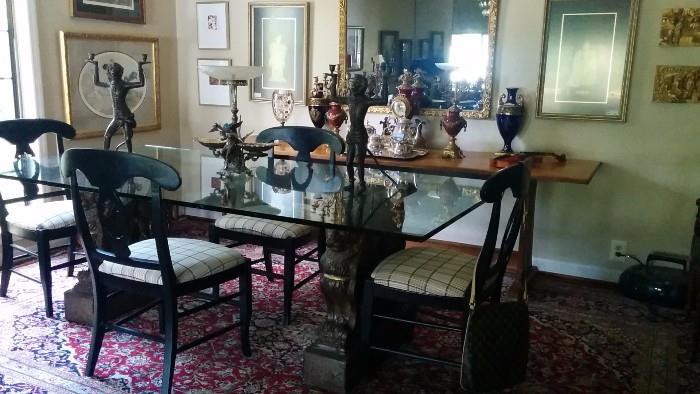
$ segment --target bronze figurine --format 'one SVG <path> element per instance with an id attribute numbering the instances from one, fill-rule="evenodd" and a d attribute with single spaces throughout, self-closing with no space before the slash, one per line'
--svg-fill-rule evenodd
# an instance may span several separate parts
<path id="1" fill-rule="evenodd" d="M 114 135 L 120 128 L 124 130 L 124 135 L 125 141 L 119 144 L 115 150 L 118 150 L 122 145 L 126 145 L 127 151 L 132 153 L 132 139 L 134 130 L 137 125 L 134 115 L 129 108 L 126 102 L 126 98 L 129 91 L 133 89 L 145 86 L 145 76 L 143 66 L 152 62 L 147 61 L 147 54 L 142 54 L 142 60 L 138 62 L 138 74 L 139 80 L 136 82 L 127 82 L 122 79 L 124 71 L 124 67 L 117 62 L 102 66 L 107 72 L 109 83 L 101 82 L 99 75 L 99 67 L 98 63 L 95 59 L 95 54 L 92 52 L 86 62 L 94 65 L 94 84 L 99 87 L 110 88 L 113 110 L 113 117 L 106 129 L 104 137 L 104 150 L 110 150 L 111 140 Z"/>
<path id="2" fill-rule="evenodd" d="M 386 105 L 386 100 L 381 98 L 371 98 L 366 95 L 367 85 L 367 80 L 365 76 L 361 74 L 355 74 L 350 81 L 350 95 L 343 97 L 331 97 L 332 100 L 339 103 L 349 105 L 349 113 L 350 127 L 346 136 L 347 150 L 346 166 L 351 188 L 353 188 L 355 179 L 354 166 L 355 159 L 357 159 L 357 166 L 360 189 L 364 190 L 366 187 L 364 176 L 364 163 L 366 155 L 368 136 L 366 128 L 364 124 L 364 120 L 368 111 L 370 106 L 381 106 Z"/>

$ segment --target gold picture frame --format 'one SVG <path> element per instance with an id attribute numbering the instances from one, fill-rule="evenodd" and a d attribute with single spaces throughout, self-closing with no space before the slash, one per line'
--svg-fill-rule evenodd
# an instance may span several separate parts
<path id="1" fill-rule="evenodd" d="M 132 90 L 127 98 L 134 113 L 137 124 L 135 133 L 161 129 L 161 122 L 159 68 L 159 39 L 151 37 L 68 32 L 60 31 L 60 50 L 65 120 L 76 128 L 76 139 L 102 136 L 112 117 L 110 90 L 91 85 L 92 71 L 85 66 L 86 60 L 91 53 L 96 54 L 96 58 L 102 65 L 109 61 L 119 60 L 124 68 L 126 78 L 136 78 L 134 68 L 141 56 L 146 53 L 151 64 L 144 66 L 146 85 L 142 88 Z M 107 77 L 101 72 L 101 79 L 106 83 Z"/>
<path id="2" fill-rule="evenodd" d="M 660 65 L 656 69 L 656 74 L 654 86 L 653 101 L 663 103 L 691 103 L 700 104 L 700 66 L 682 66 Z"/>
<path id="3" fill-rule="evenodd" d="M 546 0 L 536 112 L 537 118 L 613 121 L 626 122 L 630 84 L 639 10 L 639 0 L 612 0 L 604 2 L 591 2 L 587 0 Z"/>
<path id="4" fill-rule="evenodd" d="M 667 47 L 693 47 L 700 46 L 700 8 L 667 8 L 662 11 L 660 36 L 659 45 Z"/>

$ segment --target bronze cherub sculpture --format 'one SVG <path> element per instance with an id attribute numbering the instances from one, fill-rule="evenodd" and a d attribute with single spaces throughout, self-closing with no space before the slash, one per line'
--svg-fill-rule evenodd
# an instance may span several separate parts
<path id="1" fill-rule="evenodd" d="M 145 76 L 143 66 L 152 62 L 147 61 L 147 54 L 142 54 L 142 60 L 138 62 L 138 74 L 139 80 L 136 82 L 127 82 L 123 80 L 124 67 L 117 62 L 102 66 L 107 72 L 109 83 L 101 82 L 99 75 L 99 67 L 98 63 L 95 59 L 95 54 L 91 53 L 85 63 L 94 64 L 94 84 L 100 87 L 109 88 L 112 101 L 113 113 L 113 117 L 106 129 L 104 137 L 104 150 L 110 150 L 111 140 L 114 135 L 120 128 L 124 130 L 124 135 L 125 141 L 119 144 L 116 149 L 126 144 L 127 152 L 132 153 L 132 139 L 134 130 L 137 125 L 134 115 L 131 111 L 126 102 L 126 98 L 129 91 L 136 88 L 142 88 L 145 84 Z"/>

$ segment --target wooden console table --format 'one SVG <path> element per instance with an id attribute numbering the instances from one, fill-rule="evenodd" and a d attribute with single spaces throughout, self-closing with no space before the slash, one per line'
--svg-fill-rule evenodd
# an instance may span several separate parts
<path id="1" fill-rule="evenodd" d="M 589 184 L 602 163 L 597 161 L 570 159 L 563 163 L 559 163 L 551 158 L 544 158 L 543 163 L 533 166 L 531 174 L 532 176 L 526 208 L 519 241 L 519 250 L 522 260 L 522 267 L 531 274 L 535 272 L 532 266 L 532 256 L 536 195 L 539 182 L 554 182 L 578 184 Z M 491 165 L 491 160 L 495 155 L 491 152 L 464 152 L 465 158 L 457 160 L 442 159 L 440 150 L 431 150 L 427 156 L 411 160 L 400 160 L 380 158 L 376 160 L 383 168 L 400 170 L 407 169 L 417 172 L 465 178 L 485 179 L 500 169 Z M 282 158 L 291 158 L 295 157 L 295 151 L 285 145 L 275 148 L 275 155 Z M 312 153 L 312 160 L 325 161 L 329 154 L 319 147 L 319 151 Z M 366 160 L 366 167 L 376 167 L 376 162 L 369 156 Z M 341 155 L 336 158 L 339 163 L 344 163 L 345 157 Z"/>

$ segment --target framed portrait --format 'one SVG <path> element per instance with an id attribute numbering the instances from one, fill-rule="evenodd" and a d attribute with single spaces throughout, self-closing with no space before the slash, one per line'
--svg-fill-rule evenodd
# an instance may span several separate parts
<path id="1" fill-rule="evenodd" d="M 359 71 L 363 69 L 364 59 L 364 37 L 365 27 L 347 26 L 347 70 L 352 72 L 355 71 Z"/>
<path id="2" fill-rule="evenodd" d="M 653 101 L 665 103 L 700 103 L 700 66 L 679 66 L 661 65 L 657 66 L 654 87 Z"/>
<path id="3" fill-rule="evenodd" d="M 430 38 L 432 50 L 432 57 L 438 59 L 444 59 L 444 32 L 440 31 L 430 31 Z"/>
<path id="4" fill-rule="evenodd" d="M 431 39 L 421 39 L 418 41 L 419 47 L 419 55 L 421 59 L 428 59 L 432 57 L 433 52 L 432 47 L 432 43 Z"/>
<path id="5" fill-rule="evenodd" d="M 578 0 L 546 0 L 545 21 L 537 106 L 537 117 L 621 121 L 626 121 L 628 95 L 639 4 L 638 0 L 614 0 L 600 1 Z"/>
<path id="6" fill-rule="evenodd" d="M 144 86 L 130 89 L 126 97 L 127 104 L 134 115 L 137 125 L 135 132 L 161 129 L 161 121 L 159 86 L 159 39 L 149 37 L 65 32 L 61 31 L 60 36 L 61 65 L 64 100 L 65 120 L 76 128 L 76 138 L 89 138 L 103 135 L 107 126 L 112 118 L 112 102 L 110 88 L 101 86 L 95 84 L 95 65 L 85 62 L 91 54 L 95 55 L 94 59 L 97 63 L 99 82 L 108 83 L 107 66 L 116 63 L 123 67 L 122 79 L 129 84 L 139 82 L 138 63 L 145 55 L 151 63 L 144 65 Z"/>
<path id="7" fill-rule="evenodd" d="M 217 2 L 196 2 L 198 45 L 198 49 L 229 49 L 229 44 L 228 1 L 221 1 Z"/>
<path id="8" fill-rule="evenodd" d="M 251 65 L 263 67 L 263 76 L 253 79 L 250 90 L 252 101 L 271 101 L 273 92 L 277 90 L 284 90 L 293 91 L 295 102 L 301 104 L 305 103 L 307 94 L 308 25 L 309 13 L 308 3 L 249 3 L 250 49 Z"/>
<path id="9" fill-rule="evenodd" d="M 98 19 L 141 24 L 145 24 L 144 5 L 144 0 L 71 0 L 71 16 L 85 18 Z"/>
<path id="10" fill-rule="evenodd" d="M 400 60 L 402 69 L 411 69 L 411 65 L 413 61 L 413 40 L 409 39 L 399 39 Z"/>
<path id="11" fill-rule="evenodd" d="M 663 10 L 661 20 L 660 45 L 673 47 L 684 46 L 700 46 L 700 8 L 669 8 Z"/>
<path id="12" fill-rule="evenodd" d="M 392 65 L 399 61 L 399 32 L 391 30 L 381 30 L 379 33 L 379 52 L 384 58 L 386 62 Z"/>
<path id="13" fill-rule="evenodd" d="M 199 105 L 208 106 L 218 106 L 231 107 L 231 101 L 230 90 L 229 86 L 219 84 L 217 80 L 203 73 L 199 68 L 199 66 L 228 66 L 232 65 L 232 61 L 229 59 L 207 59 L 201 58 L 197 60 L 198 83 Z"/>

